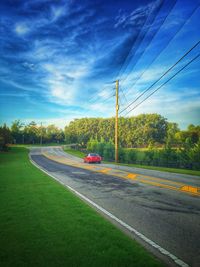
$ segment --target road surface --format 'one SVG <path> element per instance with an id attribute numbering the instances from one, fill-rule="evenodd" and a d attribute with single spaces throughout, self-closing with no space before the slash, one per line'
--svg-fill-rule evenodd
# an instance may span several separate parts
<path id="1" fill-rule="evenodd" d="M 46 148 L 32 148 L 30 152 L 30 156 L 33 161 L 49 174 L 77 191 L 127 224 L 135 229 L 167 251 L 178 258 L 177 265 L 171 259 L 160 254 L 157 249 L 150 246 L 133 234 L 129 233 L 157 256 L 163 258 L 169 266 L 183 266 L 200 267 L 200 177 L 166 173 L 132 168 L 128 167 L 120 167 L 110 164 L 83 164 L 82 160 L 65 153 L 59 148 Z M 126 228 L 125 232 L 130 232 Z"/>

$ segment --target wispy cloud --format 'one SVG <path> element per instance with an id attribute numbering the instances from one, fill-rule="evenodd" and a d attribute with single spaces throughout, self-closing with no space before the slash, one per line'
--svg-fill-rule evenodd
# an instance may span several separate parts
<path id="1" fill-rule="evenodd" d="M 122 70 L 119 76 L 122 80 L 127 77 L 125 81 L 120 81 L 120 85 L 129 99 L 140 93 L 158 78 L 163 72 L 192 42 L 185 36 L 183 32 L 191 32 L 191 36 L 197 39 L 198 33 L 198 12 L 188 23 L 168 49 L 164 50 L 163 41 L 169 42 L 178 26 L 190 13 L 193 7 L 189 0 L 184 0 L 187 5 L 183 8 L 181 3 L 177 4 L 170 14 L 167 20 L 162 24 L 166 15 L 163 11 L 170 10 L 173 2 L 148 0 L 146 5 L 126 0 L 122 2 L 118 1 L 80 1 L 66 0 L 57 1 L 47 0 L 29 0 L 27 1 L 17 1 L 13 4 L 7 0 L 0 3 L 1 15 L 0 21 L 2 34 L 0 36 L 1 45 L 0 74 L 0 88 L 2 95 L 12 103 L 11 98 L 18 94 L 18 100 L 24 96 L 25 108 L 36 115 L 36 109 L 52 119 L 57 119 L 52 115 L 54 109 L 56 114 L 66 120 L 83 116 L 112 116 L 114 98 L 106 99 L 114 93 L 113 85 L 105 87 L 106 83 L 115 80 L 121 68 Z M 189 84 L 189 77 L 197 77 L 198 67 L 192 68 L 184 75 L 186 84 Z M 162 112 L 163 107 L 159 101 L 154 103 L 152 97 L 152 112 L 154 104 L 158 106 L 158 110 Z M 158 34 L 152 39 L 151 31 L 158 28 Z M 149 27 L 153 21 L 152 16 L 156 18 L 154 27 Z M 182 87 L 175 84 L 176 91 L 181 91 Z M 134 84 L 139 76 L 146 70 L 139 81 Z M 126 104 L 122 93 L 120 93 L 122 103 Z M 151 63 L 159 53 L 161 54 L 151 66 Z M 194 78 L 188 88 L 194 87 Z M 170 18 L 173 19 L 174 24 L 170 26 Z M 124 69 L 124 62 L 128 63 L 128 67 Z M 139 36 L 139 42 L 135 42 Z M 31 118 L 30 113 L 26 116 Z M 175 102 L 181 100 L 176 98 Z"/>
<path id="2" fill-rule="evenodd" d="M 20 34 L 20 36 L 25 34 L 29 32 L 29 30 L 28 26 L 24 23 L 17 23 L 15 26 L 15 31 L 19 36 Z"/>

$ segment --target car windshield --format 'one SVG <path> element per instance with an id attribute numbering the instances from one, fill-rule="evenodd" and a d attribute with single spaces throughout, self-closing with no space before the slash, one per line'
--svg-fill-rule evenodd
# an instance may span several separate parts
<path id="1" fill-rule="evenodd" d="M 89 156 L 99 156 L 99 155 L 94 153 L 90 153 Z"/>

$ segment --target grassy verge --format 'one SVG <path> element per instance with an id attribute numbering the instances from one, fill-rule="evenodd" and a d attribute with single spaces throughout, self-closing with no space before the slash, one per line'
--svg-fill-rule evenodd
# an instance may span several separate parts
<path id="1" fill-rule="evenodd" d="M 86 154 L 82 152 L 74 149 L 66 148 L 65 147 L 64 151 L 67 152 L 67 153 L 72 155 L 83 159 L 85 155 Z"/>
<path id="2" fill-rule="evenodd" d="M 156 170 L 160 171 L 173 173 L 186 174 L 191 175 L 200 176 L 200 171 L 191 170 L 185 169 L 180 169 L 174 168 L 162 167 L 150 166 L 134 164 L 128 164 L 118 163 L 117 165 L 132 167 L 139 168 L 147 169 L 152 170 Z M 112 163 L 115 164 L 117 163 Z"/>
<path id="3" fill-rule="evenodd" d="M 54 146 L 61 146 L 66 144 L 64 143 L 45 143 L 41 144 L 39 143 L 37 144 L 24 144 L 10 145 L 10 147 L 14 146 L 15 147 L 39 147 Z"/>
<path id="4" fill-rule="evenodd" d="M 0 153 L 0 244 L 1 248 L 0 253 L 0 258 L 1 266 L 65 266 L 110 266 L 132 266 L 137 267 L 148 266 L 164 266 L 154 258 L 139 245 L 128 237 L 75 196 L 69 191 L 61 185 L 34 167 L 28 160 L 28 151 L 24 148 L 12 148 L 9 153 Z"/>
<path id="5" fill-rule="evenodd" d="M 163 167 L 150 166 L 134 164 L 130 164 L 118 163 L 117 165 L 132 167 L 146 169 L 162 171 L 166 172 L 175 173 L 184 174 L 200 176 L 200 171 L 184 169 L 171 168 Z M 68 149 L 68 148 L 64 151 L 72 155 L 76 156 L 80 158 L 83 158 L 85 154 L 83 152 L 72 149 Z M 104 161 L 104 163 L 110 163 L 115 164 L 117 163 L 113 162 Z"/>

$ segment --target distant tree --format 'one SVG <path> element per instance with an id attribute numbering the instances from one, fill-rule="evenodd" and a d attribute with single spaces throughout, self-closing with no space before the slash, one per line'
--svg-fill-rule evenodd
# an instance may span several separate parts
<path id="1" fill-rule="evenodd" d="M 40 135 L 38 126 L 37 125 L 33 120 L 32 122 L 31 122 L 27 125 L 25 126 L 24 131 L 25 139 L 25 143 L 33 144 L 35 143 L 39 143 L 39 139 Z"/>
<path id="2" fill-rule="evenodd" d="M 19 144 L 19 143 L 23 143 L 24 142 L 23 135 L 23 130 L 22 130 L 24 125 L 23 124 L 20 120 L 16 120 L 12 122 L 11 129 L 11 133 L 13 138 L 13 142 Z"/>
<path id="3" fill-rule="evenodd" d="M 180 130 L 177 123 L 170 123 L 170 121 L 167 125 L 167 129 L 166 142 L 165 141 L 166 145 L 166 146 L 170 147 L 175 145 L 177 144 L 176 135 Z"/>
<path id="4" fill-rule="evenodd" d="M 0 150 L 7 150 L 8 144 L 12 142 L 12 138 L 10 129 L 5 125 L 7 124 L 2 125 L 4 126 L 0 126 Z"/>
<path id="5" fill-rule="evenodd" d="M 48 126 L 47 125 L 46 132 L 46 137 L 48 141 L 49 142 L 58 143 L 63 142 L 65 137 L 64 136 L 64 132 L 53 124 L 52 124 Z"/>
<path id="6" fill-rule="evenodd" d="M 199 141 L 200 137 L 200 125 L 195 126 L 192 124 L 190 124 L 187 129 L 187 130 L 177 132 L 175 135 L 175 136 L 177 143 L 178 143 L 183 146 L 186 144 L 190 144 L 188 145 L 193 146 Z"/>
<path id="7" fill-rule="evenodd" d="M 164 144 L 167 133 L 167 122 L 165 118 L 160 115 L 156 114 L 142 114 L 135 117 L 126 118 L 120 117 L 119 120 L 119 141 L 121 146 L 126 147 L 148 146 L 149 143 L 157 143 Z M 99 142 L 103 136 L 105 142 L 109 142 L 110 139 L 114 143 L 115 125 L 115 118 L 83 118 L 81 119 L 76 119 L 69 124 L 69 125 L 65 127 L 65 137 L 69 143 L 80 143 L 86 145 L 90 138 L 97 139 Z"/>

